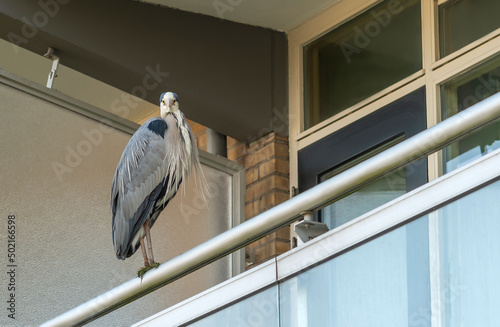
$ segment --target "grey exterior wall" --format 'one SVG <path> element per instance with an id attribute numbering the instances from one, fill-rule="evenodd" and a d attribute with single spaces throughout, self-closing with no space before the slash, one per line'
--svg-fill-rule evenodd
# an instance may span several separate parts
<path id="1" fill-rule="evenodd" d="M 135 277 L 137 269 L 144 265 L 140 251 L 125 261 L 116 260 L 111 237 L 111 215 L 109 207 L 109 195 L 112 178 L 121 154 L 131 135 L 11 86 L 8 80 L 0 77 L 0 216 L 0 263 L 2 270 L 0 277 L 1 326 L 36 326 Z M 231 227 L 234 216 L 234 179 L 230 173 L 203 165 L 207 180 L 215 189 L 209 196 L 209 203 L 204 205 L 191 180 L 163 212 L 152 231 L 153 245 L 157 261 L 163 262 Z M 92 326 L 126 326 L 145 318 L 230 277 L 232 273 L 232 260 L 225 258 L 136 301 L 89 325 Z M 7 236 L 9 215 L 15 215 L 15 290 L 8 293 L 9 276 L 5 271 L 8 264 Z M 15 293 L 15 320 L 9 318 L 6 308 L 9 293 Z M 54 169 L 54 164 L 64 170 L 58 175 Z"/>

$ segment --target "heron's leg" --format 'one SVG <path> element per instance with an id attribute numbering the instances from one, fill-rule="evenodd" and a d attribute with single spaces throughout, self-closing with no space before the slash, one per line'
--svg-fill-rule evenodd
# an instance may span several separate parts
<path id="1" fill-rule="evenodd" d="M 154 259 L 153 255 L 151 238 L 150 231 L 150 223 L 149 219 L 147 219 L 144 225 L 145 232 L 148 245 L 149 254 L 150 260 L 149 264 L 151 267 L 154 263 Z"/>
<path id="2" fill-rule="evenodd" d="M 148 258 L 147 255 L 145 245 L 144 238 L 142 237 L 140 237 L 140 246 L 142 251 L 142 255 L 143 255 L 145 267 L 149 266 Z"/>

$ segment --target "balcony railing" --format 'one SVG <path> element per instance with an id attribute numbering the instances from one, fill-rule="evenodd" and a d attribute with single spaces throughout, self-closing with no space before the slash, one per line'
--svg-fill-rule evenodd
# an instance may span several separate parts
<path id="1" fill-rule="evenodd" d="M 299 219 L 302 213 L 321 209 L 346 193 L 385 174 L 398 169 L 424 157 L 440 149 L 459 138 L 495 120 L 500 117 L 500 94 L 497 94 L 414 136 L 338 175 L 255 217 L 224 233 L 164 263 L 158 268 L 147 273 L 142 280 L 135 278 L 47 322 L 41 326 L 54 326 L 83 325 L 135 300 L 240 248 L 274 231 Z"/>

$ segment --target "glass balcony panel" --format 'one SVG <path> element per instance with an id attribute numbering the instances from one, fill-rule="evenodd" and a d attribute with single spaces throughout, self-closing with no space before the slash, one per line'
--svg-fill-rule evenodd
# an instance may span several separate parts
<path id="1" fill-rule="evenodd" d="M 423 217 L 373 240 L 284 282 L 280 286 L 281 327 L 321 326 L 369 326 L 373 327 L 400 326 L 430 326 L 429 250 L 428 245 L 428 217 Z"/>
<path id="2" fill-rule="evenodd" d="M 279 326 L 278 301 L 278 286 L 273 286 L 241 301 L 233 304 L 226 308 L 216 312 L 202 319 L 188 325 L 191 327 L 208 327 L 237 326 L 268 327 Z"/>
<path id="3" fill-rule="evenodd" d="M 439 210 L 440 242 L 442 254 L 442 259 L 440 264 L 442 273 L 440 283 L 442 297 L 439 302 L 446 307 L 443 316 L 444 326 L 450 327 L 459 326 L 500 326 L 500 316 L 496 313 L 500 305 L 500 257 L 500 203 L 497 198 L 500 193 L 500 182 L 497 181 L 446 206 Z"/>

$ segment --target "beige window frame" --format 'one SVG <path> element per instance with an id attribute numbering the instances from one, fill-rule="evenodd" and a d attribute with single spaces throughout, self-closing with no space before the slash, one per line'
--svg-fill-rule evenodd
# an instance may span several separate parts
<path id="1" fill-rule="evenodd" d="M 494 31 L 459 50 L 439 60 L 437 6 L 449 0 L 421 0 L 422 22 L 422 58 L 423 66 L 421 70 L 403 79 L 387 88 L 308 129 L 304 129 L 303 47 L 311 42 L 377 4 L 383 0 L 350 0 L 338 2 L 289 32 L 288 36 L 289 44 L 289 101 L 290 119 L 289 123 L 290 147 L 290 185 L 296 187 L 298 183 L 297 155 L 299 150 L 348 125 L 423 86 L 426 88 L 427 121 L 428 128 L 440 122 L 440 85 L 457 75 L 487 60 L 500 52 L 500 28 Z M 441 161 L 441 153 L 435 153 L 428 158 L 428 175 L 430 181 L 442 175 Z"/>

